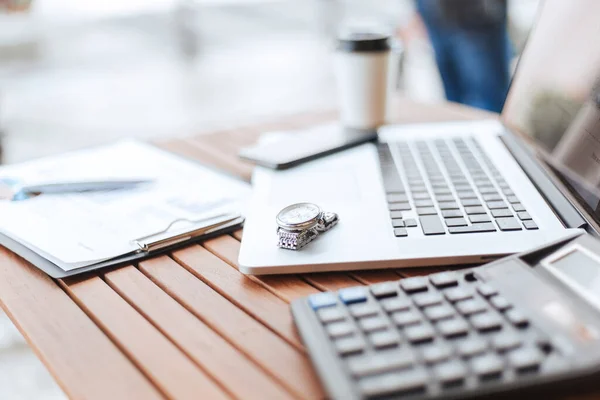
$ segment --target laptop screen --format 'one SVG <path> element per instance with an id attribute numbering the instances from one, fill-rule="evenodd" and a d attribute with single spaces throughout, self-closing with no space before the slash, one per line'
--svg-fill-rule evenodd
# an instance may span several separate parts
<path id="1" fill-rule="evenodd" d="M 600 35 L 598 19 L 600 12 L 600 1 L 592 0 L 567 1 L 561 0 L 545 0 L 541 6 L 537 22 L 530 34 L 526 48 L 520 59 L 502 114 L 505 124 L 520 133 L 538 149 L 543 157 L 565 182 L 578 200 L 599 223 L 600 219 L 600 47 L 597 42 Z"/>

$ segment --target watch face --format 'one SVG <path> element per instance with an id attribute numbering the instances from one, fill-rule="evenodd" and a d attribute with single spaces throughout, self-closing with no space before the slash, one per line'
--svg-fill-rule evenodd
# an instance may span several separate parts
<path id="1" fill-rule="evenodd" d="M 293 226 L 294 225 L 299 225 L 307 223 L 315 219 L 320 213 L 319 207 L 313 204 L 309 203 L 299 203 L 287 207 L 281 211 L 277 217 L 278 222 L 282 224 Z"/>

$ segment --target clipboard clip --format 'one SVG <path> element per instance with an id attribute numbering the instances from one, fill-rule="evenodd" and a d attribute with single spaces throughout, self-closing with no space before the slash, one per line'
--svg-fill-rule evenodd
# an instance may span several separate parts
<path id="1" fill-rule="evenodd" d="M 170 223 L 164 230 L 131 241 L 139 247 L 139 252 L 151 252 L 159 249 L 188 241 L 201 236 L 206 235 L 218 229 L 237 224 L 244 220 L 243 216 L 238 213 L 225 213 L 207 217 L 199 220 L 178 219 Z M 171 231 L 172 226 L 182 222 L 186 222 L 192 225 L 177 231 Z"/>

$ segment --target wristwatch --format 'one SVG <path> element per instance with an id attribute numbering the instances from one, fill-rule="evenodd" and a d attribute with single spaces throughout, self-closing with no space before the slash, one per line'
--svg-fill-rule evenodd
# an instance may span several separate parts
<path id="1" fill-rule="evenodd" d="M 299 250 L 317 237 L 321 233 L 325 232 L 333 227 L 338 221 L 338 214 L 331 212 L 323 212 L 317 205 L 310 203 L 297 203 L 284 208 L 276 216 L 278 241 L 277 245 L 281 248 L 295 250 Z"/>

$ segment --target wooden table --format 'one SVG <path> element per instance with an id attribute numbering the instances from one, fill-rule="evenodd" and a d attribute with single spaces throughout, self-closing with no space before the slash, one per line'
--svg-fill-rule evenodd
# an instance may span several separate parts
<path id="1" fill-rule="evenodd" d="M 395 270 L 254 277 L 244 275 L 236 269 L 242 231 L 238 231 L 139 264 L 63 280 L 53 280 L 6 249 L 0 248 L 0 304 L 68 396 L 77 399 L 152 399 L 156 398 L 199 399 L 241 398 L 246 399 L 323 399 L 324 394 L 294 327 L 288 305 L 294 299 L 323 291 L 396 279 L 423 272 L 412 270 Z M 252 167 L 236 158 L 238 147 L 254 142 L 260 132 L 269 130 L 299 128 L 335 118 L 335 113 L 315 113 L 283 118 L 278 121 L 159 144 L 164 148 L 218 167 L 249 179 Z M 469 119 L 490 115 L 454 105 L 432 107 L 415 104 L 404 100 L 397 105 L 398 121 L 425 121 L 453 119 Z"/>

